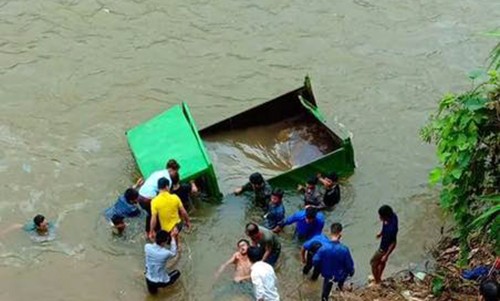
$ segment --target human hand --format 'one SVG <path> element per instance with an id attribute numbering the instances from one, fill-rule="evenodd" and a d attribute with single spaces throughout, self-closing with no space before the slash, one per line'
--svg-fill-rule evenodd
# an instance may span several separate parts
<path id="1" fill-rule="evenodd" d="M 174 227 L 170 234 L 172 238 L 172 239 L 176 239 L 178 237 L 179 233 L 179 231 L 177 227 Z"/>
<path id="2" fill-rule="evenodd" d="M 156 240 L 155 239 L 155 236 L 156 234 L 154 230 L 151 230 L 148 235 L 149 239 L 152 241 Z"/>
<path id="3" fill-rule="evenodd" d="M 380 239 L 382 237 L 382 233 L 378 233 L 376 236 L 377 239 Z"/>
<path id="4" fill-rule="evenodd" d="M 243 188 L 239 187 L 235 189 L 234 192 L 235 195 L 238 195 L 242 193 L 242 189 Z"/>
<path id="5" fill-rule="evenodd" d="M 141 177 L 136 181 L 135 186 L 135 187 L 139 187 L 140 186 L 144 183 L 144 179 Z"/>

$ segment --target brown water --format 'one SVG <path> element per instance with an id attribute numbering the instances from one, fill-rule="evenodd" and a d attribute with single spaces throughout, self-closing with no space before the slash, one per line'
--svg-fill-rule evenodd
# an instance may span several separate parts
<path id="1" fill-rule="evenodd" d="M 125 140 L 125 130 L 181 101 L 188 101 L 198 125 L 207 125 L 299 86 L 305 74 L 310 74 L 320 107 L 330 119 L 336 118 L 353 132 L 358 170 L 342 187 L 343 201 L 327 220 L 340 220 L 346 225 L 344 240 L 353 250 L 359 282 L 366 279 L 369 258 L 377 244 L 374 236 L 379 226 L 375 210 L 383 203 L 391 204 L 399 214 L 401 223 L 399 245 L 389 264 L 388 271 L 395 271 L 424 258 L 424 246 L 436 238 L 440 223 L 434 206 L 435 196 L 427 188 L 426 175 L 434 163 L 433 148 L 420 142 L 417 132 L 442 93 L 469 87 L 465 73 L 482 65 L 495 40 L 479 35 L 499 25 L 500 1 L 406 0 L 288 1 L 252 2 L 219 0 L 209 1 L 105 1 L 46 0 L 42 1 L 3 0 L 0 4 L 0 171 L 1 177 L 0 227 L 26 221 L 39 211 L 60 222 L 57 241 L 47 245 L 33 245 L 24 233 L 14 232 L 2 237 L 0 243 L 0 300 L 147 300 L 143 279 L 142 238 L 135 235 L 124 241 L 114 240 L 100 218 L 100 213 L 130 182 L 134 165 Z M 185 235 L 186 246 L 178 265 L 183 274 L 179 284 L 158 300 L 211 300 L 215 290 L 229 282 L 229 272 L 213 287 L 213 271 L 230 255 L 246 221 L 261 214 L 246 208 L 244 199 L 230 196 L 219 206 L 204 206 L 195 213 L 193 234 Z M 301 285 L 297 246 L 287 242 L 286 233 L 278 276 L 283 300 L 318 297 L 320 284 Z M 243 183 L 247 175 L 242 168 L 240 177 Z M 220 299 L 237 299 L 229 294 Z"/>
<path id="2" fill-rule="evenodd" d="M 268 125 L 255 126 L 243 129 L 237 129 L 209 135 L 202 138 L 215 167 L 222 191 L 229 192 L 241 184 L 243 170 L 248 174 L 258 171 L 266 178 L 273 177 L 299 166 L 305 165 L 336 149 L 333 138 L 320 123 L 303 116 L 299 116 Z"/>

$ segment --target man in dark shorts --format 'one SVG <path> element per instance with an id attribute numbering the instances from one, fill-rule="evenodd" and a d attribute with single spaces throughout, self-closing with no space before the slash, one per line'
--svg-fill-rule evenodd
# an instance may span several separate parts
<path id="1" fill-rule="evenodd" d="M 172 187 L 171 192 L 179 197 L 185 209 L 189 211 L 194 207 L 191 200 L 191 196 L 198 193 L 198 189 L 194 181 L 192 181 L 189 183 L 180 183 L 179 176 L 178 174 L 171 175 L 172 183 Z"/>
<path id="2" fill-rule="evenodd" d="M 257 172 L 252 174 L 251 174 L 249 178 L 249 182 L 242 186 L 238 188 L 233 192 L 238 195 L 244 192 L 253 191 L 255 195 L 255 201 L 257 205 L 263 208 L 267 208 L 267 206 L 271 197 L 272 189 L 268 182 L 264 180 L 263 176 Z"/>
<path id="3" fill-rule="evenodd" d="M 342 229 L 342 225 L 339 223 L 333 223 L 330 228 L 331 238 L 329 242 L 324 244 L 314 256 L 313 259 L 313 265 L 319 269 L 324 279 L 321 300 L 324 301 L 328 301 L 334 283 L 337 283 L 339 290 L 343 291 L 343 286 L 348 277 L 352 277 L 354 274 L 354 263 L 349 248 L 340 242 Z"/>
<path id="4" fill-rule="evenodd" d="M 380 233 L 378 233 L 376 237 L 381 240 L 379 248 L 375 253 L 372 258 L 370 262 L 373 276 L 375 284 L 380 284 L 382 276 L 384 270 L 388 259 L 390 255 L 394 250 L 396 246 L 397 241 L 398 225 L 398 218 L 391 207 L 387 205 L 382 205 L 378 211 L 380 219 L 382 222 L 382 229 Z"/>
<path id="5" fill-rule="evenodd" d="M 269 230 L 263 227 L 259 227 L 256 223 L 248 223 L 246 226 L 246 234 L 250 237 L 252 241 L 252 245 L 260 247 L 264 254 L 262 260 L 263 261 L 273 266 L 275 266 L 280 254 L 281 250 L 281 245 L 276 234 Z"/>
<path id="6" fill-rule="evenodd" d="M 323 203 L 326 208 L 330 208 L 339 203 L 341 198 L 340 193 L 340 188 L 338 184 L 338 175 L 334 172 L 333 172 L 323 178 L 320 174 L 318 177 L 319 182 L 322 184 L 325 190 L 323 196 Z"/>
<path id="7" fill-rule="evenodd" d="M 172 231 L 171 236 L 171 246 L 169 250 L 165 247 L 170 236 L 166 231 L 161 230 L 156 234 L 155 243 L 149 243 L 144 246 L 145 256 L 145 278 L 148 290 L 152 294 L 157 294 L 159 288 L 163 288 L 174 284 L 181 274 L 177 269 L 171 272 L 167 272 L 166 268 L 166 264 L 169 259 L 175 257 L 177 253 L 177 247 L 176 243 L 178 231 L 176 230 Z"/>

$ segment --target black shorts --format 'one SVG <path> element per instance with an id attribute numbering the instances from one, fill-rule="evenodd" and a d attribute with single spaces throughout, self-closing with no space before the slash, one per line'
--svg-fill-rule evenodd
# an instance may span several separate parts
<path id="1" fill-rule="evenodd" d="M 165 283 L 161 282 L 153 282 L 146 278 L 145 278 L 148 290 L 151 294 L 157 294 L 159 288 L 163 288 L 171 285 L 175 283 L 176 281 L 180 276 L 180 271 L 176 270 L 173 271 L 169 273 L 170 281 Z"/>

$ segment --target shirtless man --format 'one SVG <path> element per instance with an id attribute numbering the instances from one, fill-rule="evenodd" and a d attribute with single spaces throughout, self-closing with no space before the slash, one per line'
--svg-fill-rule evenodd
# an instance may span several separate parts
<path id="1" fill-rule="evenodd" d="M 234 253 L 232 257 L 225 263 L 220 267 L 216 273 L 215 278 L 217 279 L 219 276 L 229 265 L 234 264 L 235 266 L 235 270 L 233 280 L 238 283 L 242 282 L 246 280 L 250 280 L 250 270 L 251 264 L 247 255 L 247 253 L 249 246 L 249 241 L 245 239 L 240 239 L 237 244 L 238 251 Z"/>

